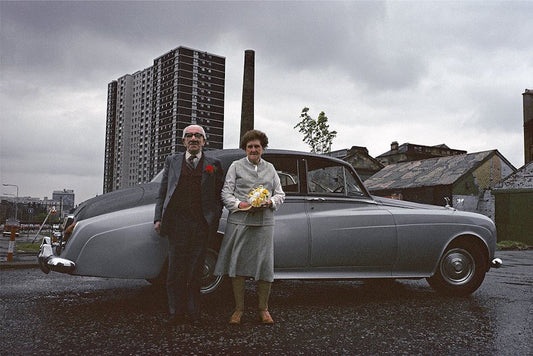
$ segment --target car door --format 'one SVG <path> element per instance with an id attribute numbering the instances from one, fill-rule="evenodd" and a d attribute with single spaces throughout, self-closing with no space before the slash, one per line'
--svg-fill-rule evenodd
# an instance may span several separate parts
<path id="1" fill-rule="evenodd" d="M 274 165 L 286 196 L 284 203 L 278 209 L 275 214 L 274 243 L 274 256 L 275 270 L 284 269 L 303 268 L 308 265 L 310 240 L 309 233 L 308 218 L 306 212 L 304 196 L 302 194 L 302 189 L 301 178 L 302 174 L 299 165 L 299 156 L 294 155 L 266 154 L 263 156 L 266 160 Z"/>
<path id="2" fill-rule="evenodd" d="M 312 268 L 329 268 L 333 267 L 352 268 L 359 271 L 390 271 L 396 259 L 397 253 L 397 239 L 396 228 L 393 217 L 387 210 L 380 207 L 368 194 L 352 168 L 336 160 L 316 158 L 312 157 L 306 160 L 307 166 L 306 184 L 307 188 L 306 208 L 309 218 L 311 243 L 310 244 L 310 264 Z"/>

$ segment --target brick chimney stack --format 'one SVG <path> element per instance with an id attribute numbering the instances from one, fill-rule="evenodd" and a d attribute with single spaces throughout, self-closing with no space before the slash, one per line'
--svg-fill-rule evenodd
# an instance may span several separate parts
<path id="1" fill-rule="evenodd" d="M 244 60 L 243 86 L 242 99 L 241 118 L 240 139 L 248 131 L 254 129 L 254 82 L 255 60 L 255 52 L 252 50 L 246 50 Z"/>

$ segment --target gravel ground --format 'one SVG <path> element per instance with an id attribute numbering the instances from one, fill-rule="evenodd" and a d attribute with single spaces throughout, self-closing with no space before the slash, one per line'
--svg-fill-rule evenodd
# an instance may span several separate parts
<path id="1" fill-rule="evenodd" d="M 490 272 L 480 289 L 471 296 L 462 298 L 441 297 L 432 291 L 425 281 L 402 281 L 378 283 L 364 283 L 360 281 L 290 281 L 276 282 L 272 290 L 270 310 L 276 323 L 270 326 L 258 324 L 255 320 L 256 297 L 254 284 L 248 282 L 246 292 L 246 313 L 241 326 L 227 325 L 234 304 L 229 289 L 222 294 L 203 297 L 203 324 L 199 326 L 186 325 L 168 328 L 161 322 L 166 316 L 166 297 L 163 291 L 143 281 L 77 277 L 55 273 L 45 275 L 37 269 L 9 270 L 0 271 L 2 287 L 0 291 L 2 320 L 0 338 L 0 355 L 58 354 L 63 355 L 150 355 L 154 354 L 179 355 L 240 355 L 307 355 L 442 354 L 447 355 L 470 354 L 519 355 L 533 354 L 531 346 L 533 315 L 532 251 L 507 253 L 516 257 L 514 261 L 508 257 L 503 259 L 520 266 Z"/>

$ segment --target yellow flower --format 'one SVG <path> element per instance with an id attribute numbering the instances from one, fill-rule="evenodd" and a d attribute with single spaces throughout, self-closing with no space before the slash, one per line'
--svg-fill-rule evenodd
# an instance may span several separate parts
<path id="1" fill-rule="evenodd" d="M 254 207 L 259 207 L 265 203 L 267 202 L 270 197 L 270 195 L 269 191 L 262 186 L 260 186 L 250 191 L 248 195 L 249 199 L 249 203 Z"/>

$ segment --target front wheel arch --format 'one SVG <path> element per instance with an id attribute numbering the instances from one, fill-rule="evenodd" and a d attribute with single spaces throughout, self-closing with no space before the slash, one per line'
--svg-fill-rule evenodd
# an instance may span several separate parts
<path id="1" fill-rule="evenodd" d="M 462 296 L 470 294 L 477 290 L 483 281 L 487 270 L 487 255 L 486 248 L 483 243 L 472 237 L 465 237 L 456 239 L 450 243 L 439 260 L 434 275 L 426 279 L 431 287 L 441 294 L 451 296 Z"/>

